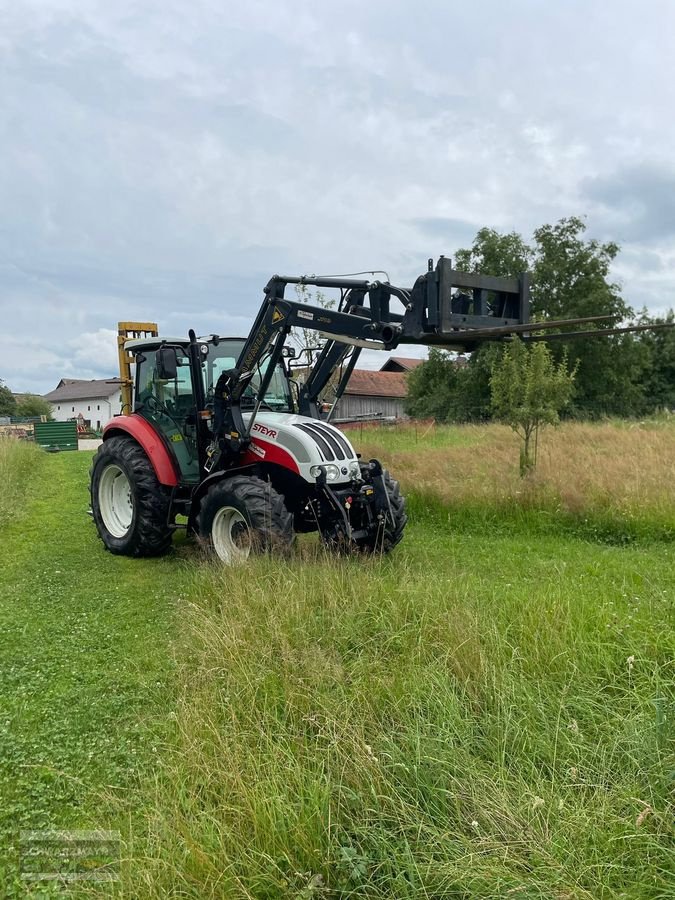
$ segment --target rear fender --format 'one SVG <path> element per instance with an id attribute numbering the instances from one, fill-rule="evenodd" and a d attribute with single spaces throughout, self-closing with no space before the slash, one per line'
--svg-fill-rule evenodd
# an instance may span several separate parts
<path id="1" fill-rule="evenodd" d="M 118 416 L 108 422 L 103 431 L 103 441 L 115 436 L 129 435 L 142 447 L 151 463 L 159 482 L 163 485 L 170 487 L 177 487 L 180 482 L 179 470 L 175 459 L 165 445 L 160 436 L 149 422 L 137 414 L 133 414 L 126 416 Z"/>

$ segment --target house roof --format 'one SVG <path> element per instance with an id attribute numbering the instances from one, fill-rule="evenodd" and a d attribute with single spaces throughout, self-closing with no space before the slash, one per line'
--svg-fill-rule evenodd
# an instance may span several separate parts
<path id="1" fill-rule="evenodd" d="M 424 359 L 403 357 L 397 356 L 392 356 L 381 366 L 380 371 L 385 372 L 394 372 L 409 371 L 415 368 L 425 361 Z"/>
<path id="2" fill-rule="evenodd" d="M 355 369 L 352 373 L 345 391 L 346 394 L 398 398 L 404 398 L 407 394 L 407 389 L 405 373 L 401 372 L 386 372 Z"/>
<path id="3" fill-rule="evenodd" d="M 71 400 L 83 400 L 109 397 L 117 392 L 121 383 L 119 377 L 109 379 L 88 380 L 76 379 L 62 379 L 54 390 L 44 395 L 44 399 L 52 403 Z"/>

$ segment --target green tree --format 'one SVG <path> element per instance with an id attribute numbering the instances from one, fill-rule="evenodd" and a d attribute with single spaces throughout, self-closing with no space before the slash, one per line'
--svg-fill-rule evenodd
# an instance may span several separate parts
<path id="1" fill-rule="evenodd" d="M 589 316 L 612 316 L 600 328 L 634 321 L 634 312 L 622 297 L 619 286 L 611 278 L 611 267 L 620 249 L 615 242 L 604 243 L 586 236 L 586 225 L 581 217 L 569 217 L 535 230 L 530 244 L 515 232 L 502 234 L 491 228 L 480 228 L 470 248 L 459 249 L 453 257 L 456 269 L 504 277 L 514 277 L 525 271 L 531 272 L 532 318 L 573 318 Z M 657 406 L 675 407 L 675 332 L 661 332 L 581 338 L 550 343 L 552 357 L 560 363 L 565 354 L 576 373 L 574 401 L 567 409 L 567 415 L 593 417 L 604 414 L 641 415 Z M 458 374 L 437 379 L 438 367 L 426 374 L 424 365 L 415 370 L 415 379 L 411 379 L 411 412 L 420 405 L 434 408 L 434 418 L 461 421 L 484 418 L 490 414 L 490 374 L 501 349 L 486 343 L 471 355 L 470 364 Z M 435 396 L 422 397 L 422 390 L 430 391 L 432 382 L 435 387 Z M 652 321 L 642 315 L 641 323 Z"/>
<path id="2" fill-rule="evenodd" d="M 532 268 L 533 251 L 516 232 L 501 234 L 492 228 L 483 228 L 478 231 L 471 248 L 457 250 L 454 259 L 454 265 L 457 270 L 493 275 L 499 277 L 514 277 Z"/>
<path id="3" fill-rule="evenodd" d="M 502 234 L 490 228 L 481 228 L 470 248 L 458 250 L 454 257 L 456 268 L 493 275 L 514 277 L 528 269 L 531 274 L 532 313 L 535 318 L 573 318 L 598 315 L 614 316 L 607 326 L 634 318 L 633 310 L 624 302 L 618 285 L 610 279 L 610 268 L 620 249 L 615 242 L 602 243 L 585 237 L 586 225 L 581 217 L 568 217 L 553 225 L 544 225 L 535 230 L 531 245 L 516 233 Z M 564 343 L 570 360 L 577 372 L 573 413 L 586 416 L 607 413 L 625 415 L 641 414 L 650 406 L 646 384 L 651 357 L 645 343 L 634 335 L 626 334 L 609 337 L 583 338 Z M 564 351 L 563 343 L 550 342 L 554 358 L 561 361 Z M 486 353 L 484 347 L 473 355 Z"/>
<path id="4" fill-rule="evenodd" d="M 11 391 L 4 381 L 0 378 L 0 416 L 12 416 L 16 414 L 16 401 Z"/>
<path id="5" fill-rule="evenodd" d="M 569 404 L 573 392 L 576 369 L 569 371 L 566 356 L 559 362 L 555 361 L 549 348 L 543 341 L 526 346 L 522 340 L 516 338 L 506 346 L 501 358 L 495 363 L 490 381 L 492 405 L 495 415 L 500 419 L 508 423 L 521 439 L 520 462 L 520 475 L 524 476 L 536 467 L 539 432 L 545 425 L 558 425 L 560 412 Z"/>
<path id="6" fill-rule="evenodd" d="M 621 296 L 619 285 L 610 279 L 610 269 L 620 249 L 615 242 L 602 243 L 585 237 L 586 226 L 584 220 L 578 217 L 563 218 L 554 225 L 545 225 L 535 230 L 532 273 L 532 310 L 534 315 L 544 318 L 571 318 L 600 315 L 613 316 L 605 325 L 619 324 L 634 319 L 634 312 Z M 569 359 L 577 369 L 574 412 L 588 416 L 606 413 L 622 415 L 643 414 L 646 405 L 645 386 L 649 359 L 643 344 L 632 333 L 608 337 L 582 338 L 566 343 Z M 553 351 L 557 360 L 562 358 L 563 346 L 557 343 Z"/>
<path id="7" fill-rule="evenodd" d="M 17 403 L 15 415 L 21 417 L 31 417 L 44 416 L 51 418 L 52 409 L 51 404 L 39 395 L 27 394 Z"/>
<path id="8" fill-rule="evenodd" d="M 437 348 L 432 348 L 426 361 L 408 374 L 406 412 L 414 418 L 432 418 L 437 421 L 467 422 L 484 421 L 491 417 L 489 384 L 492 367 L 503 351 L 501 345 L 491 344 L 471 356 L 467 364 L 462 365 L 450 354 Z"/>
<path id="9" fill-rule="evenodd" d="M 648 357 L 648 363 L 644 377 L 644 392 L 646 400 L 647 411 L 651 412 L 664 409 L 675 410 L 675 327 L 670 327 L 651 331 L 642 332 L 639 337 L 641 347 Z M 644 309 L 638 317 L 638 324 L 652 325 L 657 324 L 675 325 L 675 314 L 671 310 L 663 317 L 650 317 Z"/>
<path id="10" fill-rule="evenodd" d="M 454 256 L 454 267 L 459 270 L 503 277 L 515 277 L 524 272 L 531 270 L 534 258 L 533 250 L 517 232 L 501 234 L 494 229 L 485 227 L 479 230 L 470 248 L 459 249 Z M 501 355 L 503 347 L 498 344 L 490 343 L 482 346 L 471 354 L 469 363 L 463 374 L 461 395 L 453 409 L 448 409 L 448 419 L 455 421 L 483 421 L 491 417 L 491 403 L 490 380 L 493 367 Z"/>
<path id="11" fill-rule="evenodd" d="M 431 348 L 428 360 L 407 374 L 407 387 L 406 412 L 414 418 L 423 419 L 432 418 L 437 421 L 445 421 L 448 417 L 450 410 L 454 407 L 459 387 L 460 372 L 452 356 L 446 352 L 436 348 Z"/>

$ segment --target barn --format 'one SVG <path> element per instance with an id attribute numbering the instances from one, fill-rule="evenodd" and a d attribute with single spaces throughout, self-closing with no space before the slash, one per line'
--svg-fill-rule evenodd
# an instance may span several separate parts
<path id="1" fill-rule="evenodd" d="M 405 418 L 404 406 L 407 390 L 405 372 L 377 371 L 355 369 L 352 374 L 332 420 L 394 419 Z"/>
<path id="2" fill-rule="evenodd" d="M 406 373 L 411 371 L 425 361 L 424 359 L 395 356 L 390 356 L 381 367 L 379 371 L 383 372 Z"/>

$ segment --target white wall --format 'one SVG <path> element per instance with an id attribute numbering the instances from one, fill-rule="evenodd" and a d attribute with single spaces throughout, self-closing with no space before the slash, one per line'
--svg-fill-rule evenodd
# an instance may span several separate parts
<path id="1" fill-rule="evenodd" d="M 78 417 L 81 413 L 85 421 L 90 421 L 92 429 L 97 430 L 105 425 L 113 416 L 121 413 L 121 401 L 119 391 L 109 396 L 82 400 L 63 400 L 51 403 L 53 418 L 57 421 L 67 421 Z"/>

